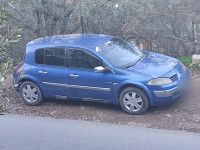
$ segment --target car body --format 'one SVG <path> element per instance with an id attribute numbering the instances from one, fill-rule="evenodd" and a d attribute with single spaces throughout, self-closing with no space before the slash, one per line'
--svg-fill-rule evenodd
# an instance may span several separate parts
<path id="1" fill-rule="evenodd" d="M 93 34 L 73 34 L 71 35 L 63 35 L 51 36 L 34 40 L 27 44 L 26 49 L 25 59 L 16 69 L 13 74 L 14 80 L 14 87 L 19 90 L 22 98 L 28 105 L 37 105 L 41 103 L 44 98 L 67 99 L 76 100 L 97 101 L 115 104 L 120 104 L 125 111 L 131 114 L 140 114 L 146 111 L 149 106 L 156 106 L 171 102 L 181 96 L 183 92 L 182 91 L 187 83 L 189 73 L 186 67 L 176 59 L 171 57 L 147 51 L 143 51 L 127 42 L 121 39 L 109 35 Z M 35 102 L 35 98 L 39 98 L 42 100 Z M 31 93 L 29 90 L 34 88 Z M 26 82 L 29 84 L 22 85 Z M 33 97 L 31 102 L 31 95 Z M 39 90 L 39 92 L 33 92 Z"/>

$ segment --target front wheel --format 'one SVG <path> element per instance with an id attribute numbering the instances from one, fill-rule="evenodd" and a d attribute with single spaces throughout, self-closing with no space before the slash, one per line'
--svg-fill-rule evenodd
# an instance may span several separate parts
<path id="1" fill-rule="evenodd" d="M 124 111 L 130 114 L 134 114 L 135 115 L 144 113 L 148 108 L 149 106 L 149 102 L 148 98 L 144 92 L 138 88 L 134 87 L 130 87 L 126 88 L 122 91 L 120 95 L 119 100 L 121 106 Z"/>
<path id="2" fill-rule="evenodd" d="M 39 87 L 34 83 L 30 81 L 26 81 L 22 83 L 19 89 L 19 92 L 22 99 L 26 104 L 33 106 L 38 105 L 43 102 L 43 99 L 41 91 Z"/>

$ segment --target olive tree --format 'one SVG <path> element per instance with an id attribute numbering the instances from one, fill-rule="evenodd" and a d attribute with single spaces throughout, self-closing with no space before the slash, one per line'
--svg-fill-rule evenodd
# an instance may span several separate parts
<path id="1" fill-rule="evenodd" d="M 1 86 L 0 93 L 0 99 L 2 99 L 2 96 L 6 98 L 5 92 L 6 93 L 8 89 L 4 88 L 4 81 L 7 75 L 10 68 L 11 66 L 12 68 L 12 59 L 10 58 L 8 50 L 10 50 L 13 44 L 16 44 L 19 40 L 21 36 L 20 35 L 20 29 L 14 26 L 12 27 L 9 26 L 8 23 L 10 16 L 10 12 L 9 5 L 13 7 L 14 7 L 13 4 L 15 1 L 7 1 L 1 0 L 0 3 L 0 88 Z M 0 113 L 7 110 L 7 107 L 9 103 L 4 104 L 4 105 L 0 103 Z"/>
<path id="2" fill-rule="evenodd" d="M 82 33 L 82 29 L 86 33 L 94 33 L 107 34 L 120 37 L 127 40 L 134 41 L 137 45 L 144 41 L 148 44 L 148 50 L 163 53 L 176 57 L 181 56 L 189 56 L 192 54 L 200 52 L 199 40 L 200 38 L 200 14 L 199 10 L 200 4 L 197 0 L 166 0 L 168 1 L 160 0 L 28 0 L 20 0 L 17 6 L 11 11 L 12 17 L 9 25 L 17 25 L 23 29 L 22 34 L 22 39 L 14 51 L 11 50 L 12 55 L 22 60 L 26 43 L 36 38 L 52 35 L 63 34 Z"/>

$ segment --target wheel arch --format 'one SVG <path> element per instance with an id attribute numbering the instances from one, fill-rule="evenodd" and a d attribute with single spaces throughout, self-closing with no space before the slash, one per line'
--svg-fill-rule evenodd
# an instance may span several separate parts
<path id="1" fill-rule="evenodd" d="M 126 88 L 131 87 L 135 87 L 143 91 L 146 95 L 148 99 L 150 104 L 151 104 L 152 97 L 150 92 L 147 87 L 141 84 L 142 83 L 137 84 L 139 83 L 126 83 L 122 85 L 118 88 L 116 95 L 116 102 L 118 106 L 119 104 L 119 97 L 122 91 Z"/>
<path id="2" fill-rule="evenodd" d="M 41 84 L 39 84 L 38 80 L 33 77 L 29 75 L 27 75 L 20 80 L 18 82 L 19 85 L 18 88 L 19 89 L 22 83 L 26 81 L 30 81 L 37 85 L 41 91 L 42 96 L 44 97 L 44 91 L 43 93 L 44 90 Z"/>

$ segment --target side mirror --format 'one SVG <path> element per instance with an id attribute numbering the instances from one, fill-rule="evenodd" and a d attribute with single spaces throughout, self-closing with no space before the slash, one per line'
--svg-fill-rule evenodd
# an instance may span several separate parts
<path id="1" fill-rule="evenodd" d="M 94 69 L 95 72 L 104 72 L 106 69 L 104 67 L 100 66 L 96 67 Z"/>

